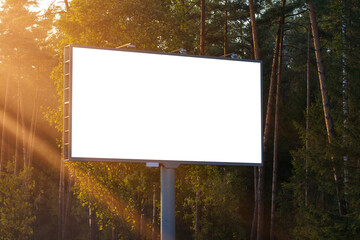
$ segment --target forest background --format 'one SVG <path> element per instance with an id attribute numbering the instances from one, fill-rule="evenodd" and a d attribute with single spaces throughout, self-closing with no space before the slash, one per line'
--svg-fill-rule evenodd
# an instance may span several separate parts
<path id="1" fill-rule="evenodd" d="M 264 167 L 197 165 L 181 165 L 176 171 L 176 239 L 360 239 L 360 233 L 360 80 L 360 0 L 281 0 L 217 0 L 76 0 L 60 2 L 53 1 L 45 10 L 37 10 L 37 2 L 30 0 L 2 0 L 0 7 L 0 190 L 0 239 L 159 239 L 159 168 L 146 168 L 144 164 L 126 163 L 63 162 L 61 158 L 63 73 L 63 52 L 65 45 L 74 44 L 102 47 L 117 47 L 129 43 L 139 50 L 172 52 L 244 59 L 263 60 L 264 152 Z"/>

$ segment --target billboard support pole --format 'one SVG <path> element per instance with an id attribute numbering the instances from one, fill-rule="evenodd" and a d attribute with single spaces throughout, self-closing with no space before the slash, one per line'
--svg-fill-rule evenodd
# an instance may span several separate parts
<path id="1" fill-rule="evenodd" d="M 165 163 L 160 165 L 161 189 L 161 224 L 160 228 L 161 236 L 161 240 L 175 240 L 175 234 L 176 236 L 175 229 L 175 169 L 180 165 L 177 163 Z"/>

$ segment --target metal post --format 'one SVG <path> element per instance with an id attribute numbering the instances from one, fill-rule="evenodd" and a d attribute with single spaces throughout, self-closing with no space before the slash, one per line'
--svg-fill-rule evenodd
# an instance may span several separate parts
<path id="1" fill-rule="evenodd" d="M 161 234 L 161 240 L 175 240 L 175 182 L 175 169 L 180 164 L 172 164 L 170 163 L 165 165 L 161 165 L 161 224 L 160 228 Z"/>

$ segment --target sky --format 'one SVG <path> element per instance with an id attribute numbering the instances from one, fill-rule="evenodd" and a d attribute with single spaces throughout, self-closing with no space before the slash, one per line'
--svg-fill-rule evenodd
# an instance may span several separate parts
<path id="1" fill-rule="evenodd" d="M 54 0 L 56 1 L 52 0 L 37 0 L 39 3 L 39 7 L 42 9 L 46 9 L 51 3 L 52 5 L 52 2 L 56 3 L 60 0 Z"/>
<path id="2" fill-rule="evenodd" d="M 46 10 L 51 4 L 60 5 L 58 6 L 63 6 L 64 4 L 64 0 L 35 0 L 38 2 L 39 6 L 38 8 L 34 9 L 34 11 L 40 11 L 38 10 L 42 11 Z"/>

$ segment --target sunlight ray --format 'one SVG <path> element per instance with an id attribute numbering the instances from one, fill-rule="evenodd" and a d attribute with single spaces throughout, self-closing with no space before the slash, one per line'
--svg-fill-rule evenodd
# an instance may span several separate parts
<path id="1" fill-rule="evenodd" d="M 33 132 L 33 136 L 32 134 L 33 140 L 33 154 L 37 155 L 40 158 L 44 160 L 53 167 L 57 169 L 59 168 L 58 160 L 50 159 L 50 155 L 52 157 L 57 156 L 59 160 L 60 159 L 60 155 L 59 150 L 55 146 L 48 142 L 48 140 L 36 135 L 36 132 Z M 5 119 L 0 118 L 0 128 L 4 127 L 4 132 L 7 136 L 7 138 L 15 138 L 16 136 L 17 122 L 15 117 L 11 116 L 7 113 Z M 22 136 L 31 136 L 31 132 L 28 128 L 24 127 L 23 130 L 25 134 L 25 135 Z M 4 110 L 0 108 L 0 115 L 4 115 Z M 18 151 L 22 151 L 23 150 L 18 149 Z"/>
<path id="2" fill-rule="evenodd" d="M 111 192 L 111 190 L 97 179 L 89 174 L 86 170 L 82 168 L 75 164 L 72 164 L 73 170 L 71 177 L 80 185 L 81 191 L 89 195 L 89 199 L 94 199 L 97 203 L 102 205 L 108 209 L 111 213 L 125 221 L 129 221 L 129 216 L 133 219 L 141 220 L 141 213 L 134 211 L 129 210 L 127 204 L 115 194 Z M 145 216 L 145 227 L 152 224 L 152 220 L 149 216 Z M 155 232 L 157 236 L 159 233 L 159 229 L 155 228 Z M 138 229 L 135 225 L 135 232 L 140 231 L 140 226 Z"/>

